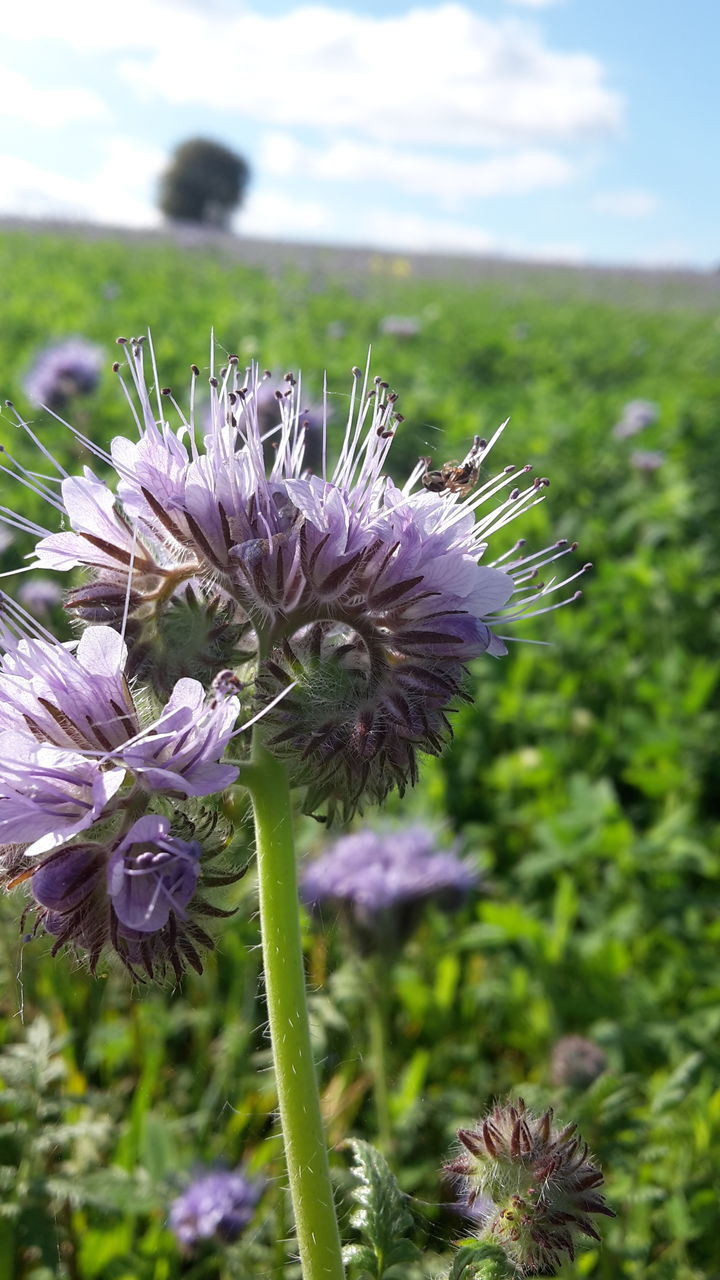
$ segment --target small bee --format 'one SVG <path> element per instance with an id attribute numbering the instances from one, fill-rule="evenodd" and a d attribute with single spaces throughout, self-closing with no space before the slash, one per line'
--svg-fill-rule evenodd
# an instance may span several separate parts
<path id="1" fill-rule="evenodd" d="M 471 491 L 478 480 L 482 455 L 487 443 L 476 435 L 473 440 L 473 445 L 463 461 L 449 461 L 443 464 L 439 470 L 431 470 L 431 458 L 420 459 L 425 465 L 425 470 L 421 478 L 424 486 L 428 491 L 435 493 L 456 493 L 463 497 Z"/>

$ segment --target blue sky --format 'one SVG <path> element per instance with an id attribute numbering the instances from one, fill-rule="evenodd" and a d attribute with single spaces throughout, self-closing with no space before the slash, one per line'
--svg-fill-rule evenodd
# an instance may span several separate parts
<path id="1" fill-rule="evenodd" d="M 235 226 L 242 234 L 412 250 L 471 251 L 563 260 L 713 267 L 720 260 L 716 50 L 720 47 L 720 7 L 715 0 L 690 0 L 683 6 L 662 6 L 655 0 L 480 0 L 290 3 L 285 0 L 146 0 L 135 10 L 91 0 L 30 0 L 29 4 L 0 6 L 0 212 L 63 216 L 139 226 L 156 223 L 155 185 L 172 146 L 190 135 L 212 136 L 245 154 L 253 169 L 253 185 Z"/>

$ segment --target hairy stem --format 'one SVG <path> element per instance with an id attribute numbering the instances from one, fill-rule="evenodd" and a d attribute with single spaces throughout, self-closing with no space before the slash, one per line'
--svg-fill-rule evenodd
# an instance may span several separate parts
<path id="1" fill-rule="evenodd" d="M 268 1011 L 281 1121 L 298 1242 L 304 1280 L 345 1280 L 310 1038 L 298 909 L 297 882 L 289 789 L 286 768 L 266 750 L 256 730 L 253 742 L 252 763 L 242 774 L 252 800 L 256 827 L 262 942 Z"/>

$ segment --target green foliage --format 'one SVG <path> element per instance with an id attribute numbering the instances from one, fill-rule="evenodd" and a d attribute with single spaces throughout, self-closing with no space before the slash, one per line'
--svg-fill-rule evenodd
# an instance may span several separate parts
<path id="1" fill-rule="evenodd" d="M 161 210 L 168 218 L 223 227 L 227 225 L 231 214 L 241 201 L 249 178 L 249 169 L 245 160 L 223 145 L 201 138 L 194 138 L 183 143 L 174 152 L 172 162 L 162 176 L 159 201 Z"/>
<path id="2" fill-rule="evenodd" d="M 102 1095 L 76 1095 L 68 1091 L 69 1066 L 62 1055 L 62 1042 L 52 1039 L 49 1024 L 39 1015 L 28 1028 L 25 1039 L 7 1046 L 0 1055 L 0 1217 L 3 1221 L 0 1237 L 8 1258 L 53 1266 L 60 1255 L 70 1267 L 78 1248 L 74 1210 L 89 1209 L 120 1213 L 146 1212 L 154 1197 L 143 1170 L 129 1173 L 117 1167 L 101 1168 L 112 1133 L 109 1097 Z M 74 1273 L 63 1265 L 60 1274 L 70 1276 Z"/>
<path id="3" fill-rule="evenodd" d="M 607 1198 L 618 1216 L 565 1274 L 608 1280 L 716 1280 L 720 1159 L 720 928 L 718 921 L 720 750 L 720 517 L 716 478 L 720 471 L 720 334 L 714 313 L 693 305 L 692 288 L 659 279 L 654 289 L 629 277 L 601 289 L 596 277 L 512 274 L 476 287 L 359 270 L 351 282 L 293 271 L 262 273 L 215 251 L 182 252 L 163 244 L 20 235 L 0 235 L 0 391 L 27 413 L 21 379 L 36 347 L 69 332 L 82 332 L 108 349 L 103 385 L 71 420 L 101 444 L 130 429 L 126 403 L 110 372 L 114 337 L 151 326 L 163 382 L 183 401 L 190 359 L 207 371 L 210 328 L 223 348 L 273 368 L 303 367 L 308 402 L 321 399 L 321 370 L 328 368 L 331 450 L 345 420 L 350 370 L 372 342 L 374 367 L 398 389 L 405 422 L 392 450 L 398 478 L 423 454 L 438 463 L 463 456 L 475 431 L 488 435 L 510 412 L 513 419 L 495 454 L 498 466 L 532 459 L 553 481 L 547 500 L 516 530 L 538 548 L 560 536 L 579 539 L 581 557 L 595 562 L 582 602 L 521 628 L 550 647 L 516 644 L 507 660 L 479 660 L 472 674 L 473 705 L 454 716 L 454 745 L 441 761 L 427 762 L 416 792 L 388 805 L 382 820 L 429 822 L 449 842 L 457 837 L 483 873 L 486 890 L 451 919 L 430 905 L 399 957 L 382 957 L 393 1165 L 401 1192 L 434 1204 L 422 1266 L 434 1278 L 465 1262 L 470 1246 L 451 1254 L 467 1224 L 439 1204 L 453 1195 L 438 1173 L 459 1127 L 474 1123 L 493 1098 L 519 1092 L 536 1111 L 550 1105 L 577 1123 L 607 1173 Z M 27 1053 L 11 1082 L 3 1056 L 2 1125 L 0 1160 L 6 1171 L 0 1212 L 0 1276 L 58 1269 L 57 1240 L 74 1231 L 76 1280 L 175 1280 L 181 1276 L 295 1280 L 259 969 L 253 871 L 217 903 L 237 907 L 201 977 L 191 973 L 180 990 L 135 989 L 114 969 L 95 982 L 68 958 L 51 958 L 48 939 L 20 940 L 21 889 L 0 904 L 1 1046 Z M 305 927 L 315 1046 L 332 1143 L 376 1137 L 364 982 L 341 928 L 328 918 L 324 931 Z M 269 1179 L 258 1222 L 239 1246 L 208 1245 L 204 1254 L 184 1259 L 165 1225 L 169 1202 L 196 1162 L 244 1160 Z M 551 1083 L 550 1058 L 555 1039 L 568 1032 L 591 1036 L 606 1052 L 609 1068 L 585 1093 Z M 33 410 L 33 428 L 69 471 L 90 461 L 63 427 Z M 634 440 L 618 441 L 611 431 L 628 399 L 657 401 L 659 421 Z M 29 1033 L 43 1012 L 58 1047 L 30 1054 L 62 1074 L 38 1087 L 18 1013 L 23 1006 Z M 3 477 L 1 503 L 54 528 L 54 516 L 37 497 Z M 38 469 L 37 454 L 3 412 L 0 439 L 28 468 Z M 419 335 L 403 341 L 378 332 L 386 314 L 417 316 Z M 663 449 L 667 460 L 654 475 L 638 472 L 629 461 L 635 447 Z M 252 855 L 242 799 L 235 802 L 241 835 L 225 857 L 241 867 Z M 19 567 L 32 543 L 21 535 L 0 555 L 2 572 Z M 304 852 L 321 846 L 324 833 L 309 819 L 299 830 Z M 36 1228 L 18 1245 L 22 1205 L 37 1205 Z M 32 1153 L 33 1177 L 20 1162 L 20 1144 Z M 54 1147 L 40 1135 L 45 1124 L 58 1129 Z M 34 1106 L 50 1107 L 36 1127 Z M 361 1265 L 377 1274 L 375 1253 Z"/>
<path id="4" fill-rule="evenodd" d="M 353 1173 L 356 1180 L 351 1194 L 357 1206 L 350 1219 L 350 1225 L 363 1237 L 363 1243 L 346 1246 L 345 1261 L 350 1264 L 353 1280 L 409 1280 L 413 1263 L 420 1261 L 420 1251 L 409 1235 L 413 1230 L 413 1219 L 404 1196 L 383 1155 L 369 1143 L 359 1139 L 350 1139 L 347 1144 L 354 1153 Z"/>
<path id="5" fill-rule="evenodd" d="M 513 1269 L 509 1265 L 502 1251 L 488 1244 L 476 1244 L 468 1243 L 459 1249 L 454 1258 L 447 1280 L 512 1280 Z"/>

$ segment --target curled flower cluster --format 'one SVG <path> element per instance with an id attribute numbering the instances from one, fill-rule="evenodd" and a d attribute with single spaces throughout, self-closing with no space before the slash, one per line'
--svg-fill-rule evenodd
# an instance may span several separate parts
<path id="1" fill-rule="evenodd" d="M 86 951 L 94 968 L 105 945 L 110 942 L 128 967 L 148 970 L 168 962 L 179 972 L 184 958 L 199 967 L 197 945 L 206 942 L 205 931 L 187 915 L 200 878 L 200 845 L 176 835 L 168 813 L 151 812 L 157 804 L 208 796 L 229 786 L 237 776 L 237 767 L 220 762 L 238 715 L 238 699 L 217 693 L 208 700 L 198 681 L 181 679 L 157 715 L 142 715 L 125 677 L 127 649 L 119 633 L 106 626 L 88 628 L 77 643 L 60 645 L 5 596 L 0 599 L 0 840 L 3 846 L 2 872 L 6 885 L 29 880 L 39 923 L 62 944 L 69 941 Z M 216 910 L 203 903 L 203 913 Z"/>
<path id="2" fill-rule="evenodd" d="M 97 387 L 102 366 L 102 351 L 82 337 L 69 337 L 49 346 L 39 353 L 25 380 L 24 389 L 29 399 L 36 404 L 60 413 L 75 397 L 91 394 Z"/>
<path id="3" fill-rule="evenodd" d="M 294 692 L 268 716 L 268 743 L 289 765 L 293 784 L 305 787 L 305 810 L 349 817 L 365 798 L 377 801 L 417 780 L 418 753 L 439 753 L 449 730 L 448 713 L 463 692 L 467 661 L 484 653 L 505 654 L 505 640 L 493 629 L 546 610 L 545 598 L 564 584 L 540 579 L 540 570 L 573 549 L 565 541 L 527 557 L 520 542 L 489 566 L 479 564 L 490 538 L 545 495 L 546 479 L 527 480 L 528 467 L 507 466 L 478 486 L 479 475 L 494 441 L 475 440 L 465 460 L 432 471 L 422 458 L 402 489 L 382 473 L 401 416 L 387 384 L 354 371 L 347 426 L 337 463 L 329 469 L 324 425 L 319 474 L 307 470 L 305 423 L 299 386 L 290 374 L 277 402 L 282 424 L 272 430 L 275 456 L 268 473 L 258 405 L 262 383 L 253 371 L 241 375 L 235 356 L 210 381 L 210 421 L 203 439 L 198 439 L 193 410 L 185 416 L 167 387 L 162 393 L 179 417 L 176 429 L 166 419 L 155 372 L 157 403 L 146 386 L 143 341 L 124 343 L 137 399 L 138 442 L 116 438 L 109 454 L 80 437 L 118 475 L 116 492 L 87 469 L 82 477 L 63 477 L 60 499 L 46 490 L 64 517 L 66 529 L 40 538 L 35 559 L 45 569 L 87 568 L 92 577 L 69 594 L 68 607 L 85 622 L 124 628 L 130 648 L 130 670 L 159 685 L 170 671 L 208 679 L 221 668 L 233 670 L 244 684 L 254 678 L 258 705 L 263 706 L 294 681 Z"/>
<path id="4" fill-rule="evenodd" d="M 450 850 L 438 850 L 432 833 L 422 826 L 412 826 L 399 831 L 379 832 L 364 830 L 337 840 L 320 856 L 308 864 L 302 874 L 300 888 L 302 898 L 312 910 L 319 913 L 327 905 L 344 915 L 353 932 L 361 941 L 369 936 L 375 942 L 379 934 L 389 934 L 397 941 L 402 941 L 415 922 L 418 905 L 431 896 L 447 905 L 456 905 L 478 885 L 478 877 L 473 868 Z"/>
<path id="5" fill-rule="evenodd" d="M 306 811 L 329 819 L 416 782 L 420 753 L 439 753 L 449 730 L 448 715 L 463 696 L 467 662 L 484 653 L 504 655 L 507 625 L 569 601 L 545 602 L 566 584 L 541 578 L 541 571 L 574 549 L 564 541 L 527 556 L 520 541 L 488 565 L 479 563 L 494 535 L 544 497 L 547 479 L 528 480 L 529 466 L 508 466 L 479 483 L 493 442 L 475 438 L 466 458 L 436 467 L 423 457 L 400 488 L 383 471 L 402 416 L 388 384 L 354 368 L 346 428 L 334 466 L 328 464 L 327 413 L 320 428 L 305 415 L 299 382 L 289 373 L 274 394 L 274 426 L 263 426 L 265 380 L 230 357 L 218 373 L 210 364 L 210 415 L 203 429 L 194 414 L 198 366 L 194 366 L 187 414 L 159 381 L 153 353 L 143 339 L 122 340 L 132 386 L 115 365 L 137 429 L 137 439 L 115 438 L 108 453 L 74 427 L 68 430 L 117 477 L 112 486 L 88 469 L 70 477 L 26 422 L 16 419 L 44 455 L 43 470 L 31 471 L 5 453 L 2 468 L 57 510 L 63 531 L 44 529 L 9 507 L 0 507 L 0 520 L 36 538 L 35 565 L 49 571 L 87 571 L 66 595 L 66 608 L 86 628 L 76 646 L 61 646 L 5 599 L 0 721 L 5 763 L 0 768 L 0 829 L 5 883 L 30 879 L 41 922 L 57 937 L 88 949 L 93 965 L 108 938 L 130 967 L 197 962 L 194 885 L 200 882 L 198 845 L 186 809 L 195 797 L 218 795 L 235 779 L 237 769 L 221 762 L 241 706 L 262 720 L 265 745 L 287 762 L 292 784 L 304 788 Z M 318 450 L 310 459 L 305 446 L 311 430 Z"/>
<path id="6" fill-rule="evenodd" d="M 249 1178 L 241 1169 L 234 1170 L 214 1169 L 197 1174 L 185 1190 L 172 1203 L 169 1215 L 169 1224 L 180 1244 L 189 1247 L 213 1237 L 230 1243 L 238 1239 L 250 1222 L 264 1189 L 262 1180 Z"/>
<path id="7" fill-rule="evenodd" d="M 552 1109 L 537 1117 L 520 1101 L 496 1106 L 473 1130 L 460 1130 L 458 1136 L 464 1152 L 447 1164 L 448 1171 L 460 1176 L 463 1196 L 471 1208 L 481 1197 L 486 1198 L 480 1238 L 500 1245 L 520 1276 L 549 1276 L 557 1273 L 565 1257 L 574 1258 L 577 1236 L 600 1239 L 591 1218 L 597 1214 L 614 1216 L 600 1192 L 604 1177 L 571 1123 L 559 1130 L 554 1126 Z"/>

